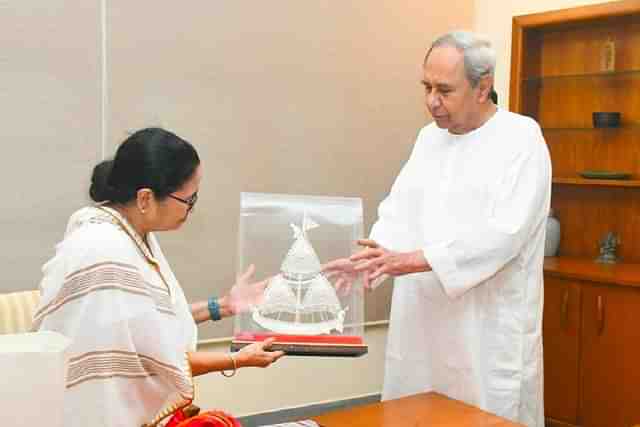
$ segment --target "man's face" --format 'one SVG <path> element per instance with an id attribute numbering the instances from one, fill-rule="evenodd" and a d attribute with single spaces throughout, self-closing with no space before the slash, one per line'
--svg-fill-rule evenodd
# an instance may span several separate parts
<path id="1" fill-rule="evenodd" d="M 466 133 L 475 128 L 480 110 L 483 84 L 478 84 L 474 89 L 466 77 L 464 67 L 464 55 L 454 47 L 448 46 L 441 46 L 433 49 L 429 55 L 424 65 L 424 75 L 423 84 L 425 88 L 426 106 L 439 128 L 446 129 L 455 134 L 461 134 Z"/>

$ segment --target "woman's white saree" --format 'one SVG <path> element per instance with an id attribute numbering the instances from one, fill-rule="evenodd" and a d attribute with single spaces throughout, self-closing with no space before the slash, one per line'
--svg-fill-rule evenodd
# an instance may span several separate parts
<path id="1" fill-rule="evenodd" d="M 63 241 L 57 245 L 55 256 L 43 266 L 44 277 L 41 283 L 41 303 L 34 317 L 34 329 L 57 331 L 72 339 L 65 398 L 65 426 L 137 427 L 158 419 L 168 412 L 193 400 L 193 382 L 186 353 L 195 350 L 197 335 L 195 324 L 183 292 L 152 233 L 147 236 L 147 246 L 142 239 L 117 211 L 104 207 L 86 207 L 71 216 Z"/>

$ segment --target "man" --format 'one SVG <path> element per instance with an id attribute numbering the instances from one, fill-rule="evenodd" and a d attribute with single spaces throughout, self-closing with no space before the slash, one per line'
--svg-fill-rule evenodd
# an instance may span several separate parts
<path id="1" fill-rule="evenodd" d="M 542 360 L 543 258 L 546 220 L 550 202 L 550 162 L 547 148 L 539 127 L 532 119 L 499 109 L 489 98 L 494 79 L 495 55 L 489 43 L 469 33 L 455 32 L 443 36 L 434 42 L 424 61 L 424 84 L 427 108 L 435 121 L 421 130 L 412 153 L 379 209 L 379 218 L 373 227 L 369 240 L 359 241 L 367 248 L 351 257 L 357 271 L 363 271 L 367 287 L 386 275 L 396 276 L 387 349 L 383 400 L 433 390 L 515 421 L 537 427 L 544 426 Z M 336 268 L 344 270 L 344 264 L 336 263 Z"/>

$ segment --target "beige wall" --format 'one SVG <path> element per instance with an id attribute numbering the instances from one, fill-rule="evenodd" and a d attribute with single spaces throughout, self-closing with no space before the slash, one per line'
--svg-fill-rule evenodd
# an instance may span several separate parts
<path id="1" fill-rule="evenodd" d="M 0 292 L 36 289 L 41 278 L 41 265 L 54 253 L 54 245 L 60 240 L 70 212 L 84 204 L 88 180 L 88 166 L 100 158 L 100 27 L 98 2 L 54 0 L 44 2 L 35 0 L 0 1 L 0 120 L 0 139 L 2 147 L 0 158 L 0 180 L 2 187 L 0 198 L 0 234 L 2 242 L 0 253 Z"/>
<path id="2" fill-rule="evenodd" d="M 164 248 L 189 297 L 202 298 L 226 290 L 235 278 L 239 192 L 246 191 L 363 197 L 366 229 L 375 218 L 376 209 L 411 150 L 417 131 L 425 122 L 420 85 L 422 55 L 434 36 L 453 27 L 472 25 L 472 0 L 452 0 L 447 8 L 419 0 L 397 2 L 362 0 L 332 2 L 285 0 L 266 2 L 247 1 L 223 2 L 197 1 L 189 7 L 173 2 L 110 0 L 108 4 L 109 108 L 109 147 L 113 147 L 133 129 L 156 124 L 164 125 L 194 142 L 202 156 L 205 172 L 196 214 L 180 232 L 161 235 Z M 388 318 L 389 287 L 367 297 L 368 320 Z M 203 327 L 203 338 L 230 336 L 230 321 Z M 152 20 L 144 17 L 153 8 Z"/>
<path id="3" fill-rule="evenodd" d="M 589 0 L 475 0 L 475 19 L 474 30 L 485 35 L 492 41 L 497 52 L 496 82 L 495 86 L 498 93 L 500 106 L 508 109 L 509 84 L 510 72 L 511 38 L 512 20 L 513 16 L 601 3 L 605 3 L 607 1 Z"/>

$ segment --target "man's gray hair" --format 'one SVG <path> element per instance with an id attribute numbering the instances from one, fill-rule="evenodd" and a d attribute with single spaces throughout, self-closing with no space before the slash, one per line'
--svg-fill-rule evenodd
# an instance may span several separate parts
<path id="1" fill-rule="evenodd" d="M 472 87 L 476 87 L 481 78 L 489 75 L 493 76 L 495 71 L 496 55 L 489 40 L 470 32 L 464 31 L 455 31 L 446 34 L 435 40 L 429 49 L 425 58 L 425 64 L 433 48 L 444 46 L 451 46 L 459 50 L 464 55 L 464 66 L 466 76 Z"/>

